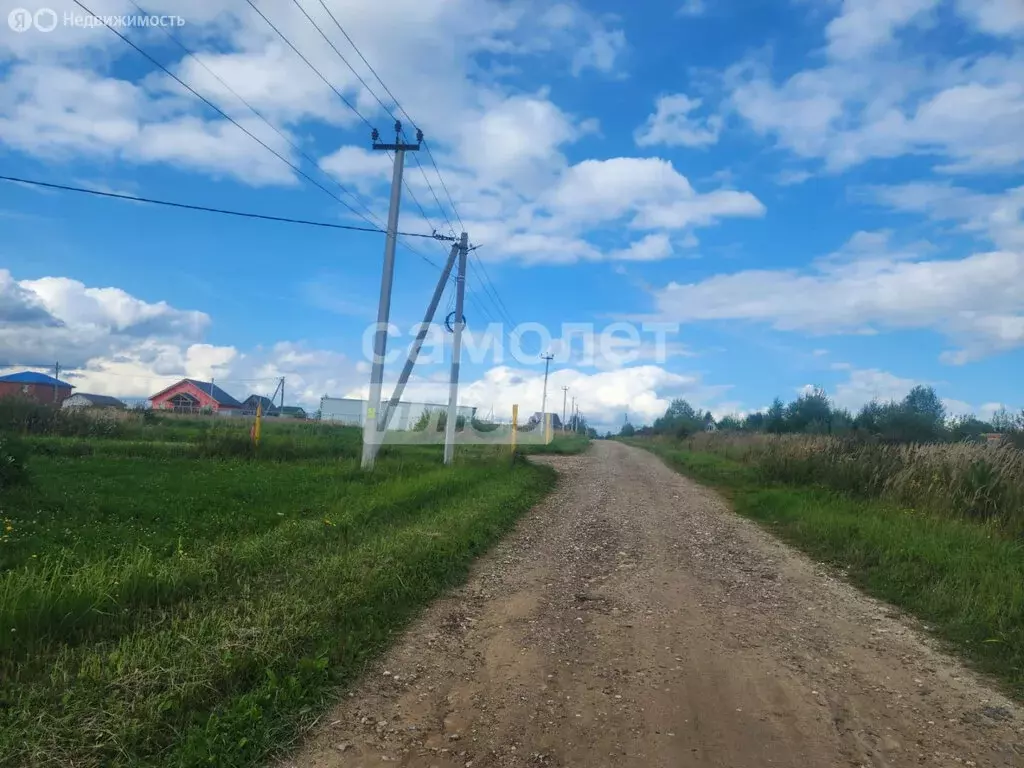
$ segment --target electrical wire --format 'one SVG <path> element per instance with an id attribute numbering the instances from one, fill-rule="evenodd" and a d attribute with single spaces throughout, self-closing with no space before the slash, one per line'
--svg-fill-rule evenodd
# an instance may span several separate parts
<path id="1" fill-rule="evenodd" d="M 253 0 L 246 0 L 247 4 L 259 15 L 282 41 L 303 60 L 303 61 L 339 98 L 371 131 L 374 127 L 367 119 L 323 74 L 306 56 L 301 53 L 298 49 L 262 11 L 254 4 Z M 424 209 L 407 183 L 402 181 L 411 198 L 432 231 L 436 230 L 426 213 Z M 316 23 L 296 1 L 296 4 L 310 22 L 331 46 L 347 66 L 347 61 L 330 41 Z M 406 247 L 421 258 L 432 264 L 439 270 L 439 266 L 407 244 Z M 387 156 L 391 158 L 390 151 Z"/>
<path id="2" fill-rule="evenodd" d="M 229 121 L 304 178 L 313 184 L 360 218 L 369 223 L 374 224 L 350 205 L 314 179 L 239 123 L 220 108 L 185 82 L 152 56 L 114 28 L 102 17 L 98 17 L 80 0 L 72 1 L 91 17 L 99 18 L 106 28 L 160 69 L 219 114 L 223 118 Z"/>
<path id="3" fill-rule="evenodd" d="M 382 234 L 387 234 L 384 229 L 357 226 L 240 211 L 164 200 L 53 183 L 4 175 L 0 175 L 0 180 L 51 189 L 81 193 L 96 196 L 171 207 L 181 209 L 213 213 L 238 217 L 335 229 Z M 436 239 L 434 234 L 399 232 L 400 236 Z"/>
<path id="4" fill-rule="evenodd" d="M 351 111 L 355 113 L 366 126 L 372 130 L 374 127 L 344 95 L 313 65 L 307 57 L 300 52 L 297 48 L 259 9 L 252 0 L 245 0 L 248 4 L 293 51 L 299 56 L 342 101 Z"/>
<path id="5" fill-rule="evenodd" d="M 291 0 L 294 4 L 334 51 L 345 65 L 392 120 L 397 123 L 397 117 L 333 43 L 323 30 L 309 14 L 298 0 Z M 323 0 L 318 0 L 327 14 L 342 33 L 400 110 L 411 123 L 415 124 L 398 102 L 376 72 L 369 64 L 359 49 Z M 450 232 L 454 235 L 455 229 L 418 158 L 413 153 L 412 157 L 449 228 Z M 428 224 L 433 230 L 433 226 L 423 207 L 416 198 L 410 187 L 405 183 L 405 188 Z M 454 212 L 458 215 L 452 202 Z"/>
<path id="6" fill-rule="evenodd" d="M 351 37 L 337 19 L 326 4 L 324 0 L 317 0 L 359 57 L 394 103 L 395 106 L 414 128 L 418 128 L 415 122 L 401 104 L 397 98 L 387 86 L 374 68 L 369 62 Z M 453 199 L 445 183 L 428 144 L 424 140 L 423 145 L 427 152 L 428 156 L 431 161 L 449 201 L 453 212 L 458 220 L 462 231 L 465 231 L 465 226 L 459 215 Z M 357 74 L 361 82 L 366 85 L 362 78 Z M 384 109 L 394 118 L 390 110 Z M 378 97 L 378 103 L 384 106 Z M 439 208 L 442 208 L 439 201 L 438 202 Z M 426 180 L 426 175 L 424 171 L 424 177 Z"/>
<path id="7" fill-rule="evenodd" d="M 377 216 L 361 198 L 324 170 L 319 163 L 297 145 L 290 137 L 271 122 L 255 107 L 234 89 L 175 35 L 162 25 L 158 28 L 194 61 L 198 64 L 232 94 L 258 118 L 270 128 L 297 153 L 315 167 L 344 193 L 351 197 L 373 219 L 370 223 L 383 228 L 382 224 Z M 143 17 L 151 15 L 134 0 L 128 0 Z"/>

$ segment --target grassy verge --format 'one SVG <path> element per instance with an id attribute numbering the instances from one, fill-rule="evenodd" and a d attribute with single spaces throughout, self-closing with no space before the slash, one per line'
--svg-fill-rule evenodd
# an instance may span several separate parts
<path id="1" fill-rule="evenodd" d="M 198 458 L 165 448 L 76 450 L 53 444 L 35 451 L 29 461 L 30 484 L 6 489 L 0 503 L 5 538 L 0 547 L 0 766 L 248 766 L 285 747 L 423 604 L 464 578 L 470 564 L 550 488 L 555 474 L 492 449 L 461 450 L 454 467 L 440 466 L 440 448 L 384 451 L 373 474 L 360 473 L 353 450 L 329 458 L 262 461 L 238 458 Z"/>
<path id="2" fill-rule="evenodd" d="M 681 473 L 726 492 L 738 513 L 754 519 L 785 540 L 821 560 L 843 569 L 854 584 L 920 618 L 934 633 L 980 669 L 998 676 L 1016 698 L 1024 700 L 1024 548 L 1019 540 L 1001 533 L 995 526 L 927 514 L 875 501 L 865 501 L 815 487 L 765 483 L 754 466 L 712 454 L 690 452 L 670 443 L 636 440 L 631 443 L 652 451 Z"/>
<path id="3" fill-rule="evenodd" d="M 527 455 L 551 454 L 558 455 L 573 455 L 581 453 L 588 449 L 591 441 L 584 435 L 569 435 L 554 435 L 550 444 L 524 444 L 517 447 L 518 452 Z"/>

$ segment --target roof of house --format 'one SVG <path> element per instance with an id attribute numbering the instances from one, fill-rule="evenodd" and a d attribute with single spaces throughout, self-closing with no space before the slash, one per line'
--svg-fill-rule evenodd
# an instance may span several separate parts
<path id="1" fill-rule="evenodd" d="M 305 415 L 306 411 L 303 407 L 299 406 L 284 406 L 281 410 L 283 414 L 290 415 L 296 415 L 300 414 Z"/>
<path id="2" fill-rule="evenodd" d="M 562 423 L 558 413 L 548 412 L 551 417 L 552 427 L 560 427 Z M 541 422 L 543 418 L 542 413 L 538 411 L 533 414 L 530 418 L 529 421 L 537 423 Z"/>
<path id="3" fill-rule="evenodd" d="M 229 407 L 241 408 L 242 404 L 228 393 L 213 383 L 187 378 L 181 380 L 150 397 L 151 401 L 183 383 L 189 383 L 212 397 L 219 405 Z"/>
<path id="4" fill-rule="evenodd" d="M 243 403 L 243 407 L 250 408 L 254 408 L 261 403 L 264 413 L 270 411 L 277 411 L 278 408 L 269 397 L 253 394 L 252 393 Z"/>
<path id="5" fill-rule="evenodd" d="M 110 396 L 85 393 L 78 392 L 73 396 L 77 397 L 81 397 L 86 399 L 95 406 L 125 408 L 126 404 L 117 398 Z"/>
<path id="6" fill-rule="evenodd" d="M 36 384 L 68 388 L 72 388 L 72 385 L 42 373 L 27 371 L 0 376 L 0 382 L 5 382 L 25 384 Z"/>

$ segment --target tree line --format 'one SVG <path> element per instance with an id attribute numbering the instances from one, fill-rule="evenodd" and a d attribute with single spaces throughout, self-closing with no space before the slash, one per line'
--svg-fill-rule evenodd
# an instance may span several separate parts
<path id="1" fill-rule="evenodd" d="M 932 386 L 915 386 L 902 400 L 885 402 L 873 401 L 865 405 L 854 415 L 849 410 L 835 406 L 823 388 L 813 388 L 787 404 L 777 397 L 768 409 L 743 416 L 729 415 L 716 420 L 710 412 L 696 409 L 684 399 L 674 399 L 664 414 L 650 426 L 636 427 L 628 423 L 623 425 L 619 436 L 647 435 L 665 435 L 683 438 L 699 432 L 714 430 L 755 433 L 856 435 L 875 438 L 890 442 L 930 442 L 978 440 L 987 434 L 1002 433 L 1024 446 L 1024 411 L 1015 415 L 1003 408 L 986 421 L 972 415 L 950 416 Z"/>

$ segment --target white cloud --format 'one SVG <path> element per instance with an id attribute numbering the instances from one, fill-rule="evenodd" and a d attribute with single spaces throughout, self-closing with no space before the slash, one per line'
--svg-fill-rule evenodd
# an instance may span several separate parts
<path id="1" fill-rule="evenodd" d="M 958 363 L 1024 345 L 1024 253 L 1005 251 L 979 253 L 962 259 L 940 260 L 904 252 L 890 253 L 878 236 L 875 249 L 870 246 L 871 237 L 860 236 L 841 251 L 803 270 L 751 270 L 715 276 L 692 284 L 671 283 L 654 294 L 660 317 L 671 321 L 738 320 L 766 323 L 777 329 L 815 334 L 876 332 L 881 329 L 930 329 L 943 334 L 961 347 L 944 355 L 944 361 Z"/>
<path id="2" fill-rule="evenodd" d="M 957 7 L 960 14 L 975 24 L 979 30 L 994 35 L 1024 35 L 1024 5 L 1018 0 L 957 0 Z"/>
<path id="3" fill-rule="evenodd" d="M 0 373 L 60 360 L 69 381 L 80 391 L 143 399 L 183 377 L 211 380 L 241 400 L 250 394 L 271 394 L 279 378 L 285 377 L 288 402 L 315 408 L 321 396 L 364 395 L 368 365 L 335 351 L 315 348 L 298 341 L 284 341 L 247 350 L 204 342 L 211 319 L 203 312 L 177 309 L 164 302 L 146 302 L 118 288 L 94 288 L 61 276 L 16 282 L 8 272 L 0 269 Z M 658 348 L 651 343 L 632 351 L 631 365 L 612 364 L 612 358 L 589 361 L 589 371 L 563 366 L 552 372 L 548 385 L 552 404 L 561 387 L 567 385 L 592 423 L 613 424 L 625 409 L 642 421 L 662 415 L 672 397 L 685 395 L 698 404 L 714 405 L 729 387 L 705 385 L 699 375 L 671 372 L 662 367 L 666 359 L 690 356 L 689 349 L 675 341 Z M 516 402 L 528 413 L 539 409 L 544 377 L 542 366 L 529 369 L 497 364 L 476 379 L 464 378 L 459 401 L 504 415 Z M 432 368 L 427 360 L 407 391 L 407 399 L 441 403 L 448 401 L 447 365 Z M 586 350 L 573 349 L 569 365 L 579 365 Z M 600 358 L 601 350 L 590 350 Z"/>
<path id="4" fill-rule="evenodd" d="M 939 0 L 844 0 L 841 13 L 826 26 L 829 54 L 835 58 L 856 60 L 868 55 L 875 49 L 890 42 L 895 32 L 916 18 L 933 9 L 939 4 Z"/>
<path id="5" fill-rule="evenodd" d="M 915 386 L 928 383 L 914 379 L 900 377 L 889 372 L 877 369 L 860 369 L 849 367 L 847 380 L 838 384 L 831 398 L 835 405 L 855 413 L 866 404 L 873 401 L 885 402 L 901 400 Z"/>
<path id="6" fill-rule="evenodd" d="M 707 12 L 707 8 L 705 0 L 685 0 L 677 11 L 677 16 L 692 17 L 698 17 L 703 15 Z"/>
<path id="7" fill-rule="evenodd" d="M 926 28 L 939 4 L 939 0 L 844 0 L 838 15 L 826 27 L 825 63 L 803 69 L 777 83 L 766 65 L 750 59 L 729 68 L 723 81 L 730 93 L 728 104 L 760 134 L 777 138 L 779 145 L 800 157 L 824 159 L 827 170 L 840 172 L 874 158 L 892 158 L 910 154 L 934 156 L 938 171 L 956 174 L 1014 170 L 1024 163 L 1024 134 L 1018 129 L 1024 119 L 1024 69 L 1019 48 L 1006 55 L 990 48 L 958 57 L 924 56 L 901 44 L 895 33 L 912 23 Z M 969 4 L 993 28 L 1010 30 L 1017 21 L 1000 2 Z M 941 42 L 928 38 L 936 50 Z"/>
<path id="8" fill-rule="evenodd" d="M 463 216 L 475 242 L 488 244 L 480 258 L 493 260 L 515 258 L 527 264 L 544 263 L 566 264 L 581 261 L 667 257 L 669 237 L 680 247 L 690 247 L 696 243 L 692 228 L 712 226 L 729 217 L 760 217 L 766 208 L 750 192 L 723 190 L 700 193 L 668 161 L 657 158 L 618 157 L 605 160 L 586 160 L 567 167 L 529 202 L 512 189 L 490 190 L 488 206 L 479 208 L 484 215 L 477 217 Z M 587 240 L 593 232 L 620 232 L 623 226 L 662 236 L 643 239 L 633 247 L 617 250 L 598 247 Z"/>
<path id="9" fill-rule="evenodd" d="M 930 386 L 936 388 L 934 383 L 923 379 L 898 376 L 890 372 L 874 368 L 864 369 L 848 366 L 844 369 L 849 371 L 847 379 L 839 383 L 830 396 L 835 405 L 848 410 L 855 415 L 865 405 L 873 401 L 882 402 L 901 401 L 914 386 Z M 1003 405 L 999 403 L 987 403 L 976 405 L 953 398 L 941 397 L 942 403 L 946 410 L 947 417 L 973 415 L 983 420 L 990 419 Z"/>
<path id="10" fill-rule="evenodd" d="M 717 143 L 722 127 L 721 116 L 713 115 L 703 118 L 692 117 L 691 113 L 700 108 L 702 104 L 702 99 L 692 99 L 681 93 L 659 97 L 656 102 L 655 113 L 649 116 L 645 124 L 635 132 L 635 141 L 639 147 L 661 145 L 670 146 L 703 147 Z"/>
<path id="11" fill-rule="evenodd" d="M 609 73 L 613 71 L 622 53 L 626 48 L 626 39 L 624 33 L 619 29 L 607 30 L 601 29 L 594 32 L 589 42 L 574 55 L 571 67 L 572 73 L 577 76 L 590 67 L 600 72 Z"/>
<path id="12" fill-rule="evenodd" d="M 571 368 L 552 371 L 548 381 L 548 411 L 561 413 L 561 387 L 569 386 L 569 397 L 576 397 L 580 411 L 588 421 L 599 429 L 617 429 L 627 411 L 633 424 L 649 423 L 663 414 L 674 397 L 686 397 L 696 406 L 711 407 L 728 388 L 704 385 L 698 376 L 670 372 L 656 365 L 638 365 L 586 374 Z M 544 380 L 543 368 L 529 369 L 498 366 L 487 371 L 481 378 L 464 382 L 460 387 L 460 404 L 475 405 L 486 416 L 492 409 L 497 418 L 509 419 L 513 403 L 519 405 L 520 420 L 541 409 Z M 447 383 L 420 380 L 410 383 L 406 396 L 413 401 L 442 403 L 447 401 Z M 366 386 L 359 386 L 347 392 L 347 396 L 365 397 Z"/>
<path id="13" fill-rule="evenodd" d="M 776 175 L 776 182 L 781 186 L 792 186 L 799 185 L 812 178 L 813 174 L 804 170 L 785 170 Z"/>
<path id="14" fill-rule="evenodd" d="M 629 158 L 621 157 L 604 160 L 587 160 L 572 166 L 563 176 L 558 185 L 541 202 L 553 212 L 571 221 L 584 222 L 611 221 L 630 216 L 632 226 L 641 229 L 681 229 L 688 226 L 707 226 L 727 216 L 756 217 L 764 214 L 764 206 L 749 192 L 719 190 L 702 194 L 693 189 L 686 177 L 678 173 L 670 162 L 656 158 Z"/>
<path id="15" fill-rule="evenodd" d="M 452 0 L 443 4 L 396 0 L 388 14 L 403 21 L 393 25 L 370 0 L 333 4 L 336 15 L 428 135 L 437 154 L 451 160 L 452 171 L 487 174 L 470 192 L 508 172 L 510 179 L 522 184 L 524 167 L 546 171 L 558 145 L 590 129 L 576 121 L 565 130 L 555 123 L 563 117 L 545 96 L 523 97 L 507 85 L 488 58 L 497 53 L 515 60 L 537 56 L 551 69 L 614 71 L 627 44 L 615 17 L 597 17 L 573 1 L 551 6 L 538 0 Z M 19 151 L 48 159 L 97 158 L 168 164 L 217 176 L 228 175 L 249 184 L 293 183 L 289 168 L 235 128 L 211 119 L 209 110 L 163 73 L 121 79 L 110 75 L 107 63 L 124 59 L 137 64 L 140 56 L 106 29 L 62 28 L 48 35 L 19 35 L 6 28 L 0 31 L 0 54 L 13 59 L 0 82 L 0 141 Z M 281 130 L 307 145 L 316 122 L 343 129 L 358 127 L 362 140 L 370 140 L 358 119 L 250 7 L 223 0 L 152 0 L 147 11 L 182 14 L 188 24 L 182 32 L 200 59 L 159 57 L 171 70 L 234 117 L 255 123 L 248 128 L 288 158 L 292 152 L 208 71 L 207 67 Z M 295 6 L 279 3 L 261 9 L 338 91 L 375 124 L 384 116 L 376 101 Z M 154 43 L 174 52 L 158 29 L 139 32 L 139 44 L 152 51 Z M 127 0 L 107 0 L 99 10 L 111 14 L 133 12 Z M 334 25 L 314 3 L 309 13 L 328 31 Z M 50 3 L 58 13 L 83 13 L 67 0 Z M 494 141 L 479 153 L 480 138 Z"/>
<path id="16" fill-rule="evenodd" d="M 1010 250 L 1024 250 L 1024 186 L 1010 189 L 1001 194 L 984 194 L 948 184 L 929 182 L 916 182 L 901 185 L 877 186 L 868 190 L 877 201 L 899 211 L 925 214 L 936 221 L 958 221 L 963 230 L 987 239 L 998 247 Z"/>
<path id="17" fill-rule="evenodd" d="M 612 252 L 609 258 L 619 261 L 654 261 L 669 258 L 674 254 L 672 244 L 667 234 L 649 234 L 641 239 L 630 244 L 627 248 Z"/>

